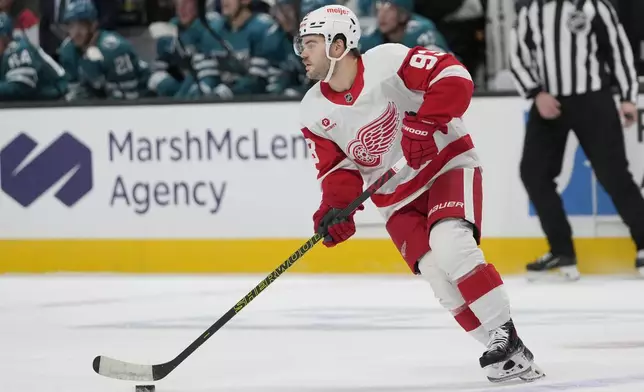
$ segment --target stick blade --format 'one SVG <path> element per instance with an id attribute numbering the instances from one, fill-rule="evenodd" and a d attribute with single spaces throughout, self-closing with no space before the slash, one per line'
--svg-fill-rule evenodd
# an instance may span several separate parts
<path id="1" fill-rule="evenodd" d="M 106 377 L 123 380 L 144 381 L 156 381 L 154 377 L 152 365 L 145 365 L 129 363 L 104 356 L 97 356 L 93 362 L 93 368 L 96 373 Z"/>

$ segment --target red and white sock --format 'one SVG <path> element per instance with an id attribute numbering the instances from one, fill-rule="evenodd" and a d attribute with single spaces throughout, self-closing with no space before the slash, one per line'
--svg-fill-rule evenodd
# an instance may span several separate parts
<path id="1" fill-rule="evenodd" d="M 506 292 L 500 275 L 492 264 L 483 264 L 477 266 L 471 271 L 461 277 L 455 282 L 468 307 L 487 331 L 492 331 L 507 322 L 510 318 L 510 308 L 509 299 Z"/>
<path id="2" fill-rule="evenodd" d="M 451 311 L 455 319 L 462 328 L 472 337 L 484 345 L 487 345 L 489 338 L 489 334 L 481 324 L 480 320 L 476 317 L 470 308 L 465 303 L 462 306 Z"/>

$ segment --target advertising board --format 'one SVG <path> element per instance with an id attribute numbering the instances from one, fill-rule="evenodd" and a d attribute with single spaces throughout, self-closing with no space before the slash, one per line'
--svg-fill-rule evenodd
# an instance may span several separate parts
<path id="1" fill-rule="evenodd" d="M 8 109 L 0 111 L 3 130 L 0 134 L 0 249 L 0 271 L 90 270 L 95 271 L 261 271 L 272 268 L 312 235 L 312 215 L 319 203 L 320 191 L 313 163 L 299 130 L 297 102 Z M 528 103 L 516 97 L 476 97 L 464 117 L 484 166 L 483 249 L 508 271 L 513 271 L 545 249 L 542 231 L 519 178 L 519 165 Z M 597 181 L 572 131 L 567 146 L 562 172 L 557 181 L 582 254 L 620 260 L 625 266 L 633 252 L 626 227 L 622 224 L 610 200 Z M 381 217 L 370 202 L 356 217 L 358 232 L 355 239 L 331 251 L 314 250 L 302 270 L 326 272 L 381 272 L 404 271 L 404 266 L 388 239 Z M 644 116 L 641 112 L 636 126 L 625 131 L 627 154 L 635 180 L 640 186 L 644 180 L 643 133 Z"/>

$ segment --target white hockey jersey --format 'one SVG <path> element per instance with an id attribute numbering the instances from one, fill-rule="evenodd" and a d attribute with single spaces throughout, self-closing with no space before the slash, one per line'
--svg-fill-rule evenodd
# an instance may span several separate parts
<path id="1" fill-rule="evenodd" d="M 402 121 L 406 111 L 418 112 L 418 116 L 447 125 L 447 133 L 435 132 L 434 138 L 439 150 L 438 156 L 417 170 L 406 167 L 370 198 L 386 220 L 397 210 L 412 201 L 430 187 L 432 180 L 449 169 L 480 166 L 472 141 L 460 118 L 470 104 L 473 87 L 470 74 L 452 55 L 428 50 L 421 47 L 411 48 L 398 44 L 384 44 L 367 51 L 358 61 L 358 72 L 352 88 L 343 92 L 334 92 L 327 83 L 320 82 L 311 88 L 301 102 L 300 119 L 303 133 L 313 157 L 323 189 L 325 180 L 340 170 L 358 171 L 364 183 L 370 185 L 403 156 L 400 144 Z"/>

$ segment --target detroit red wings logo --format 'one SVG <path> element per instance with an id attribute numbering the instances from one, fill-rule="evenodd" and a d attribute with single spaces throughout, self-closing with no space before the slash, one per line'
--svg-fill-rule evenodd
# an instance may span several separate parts
<path id="1" fill-rule="evenodd" d="M 382 156 L 390 150 L 397 133 L 398 127 L 400 122 L 398 109 L 393 102 L 389 102 L 385 111 L 376 119 L 370 123 L 362 127 L 357 133 L 356 138 L 349 143 L 347 148 L 349 153 L 357 163 L 367 167 L 374 167 L 380 165 L 382 160 Z"/>

